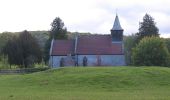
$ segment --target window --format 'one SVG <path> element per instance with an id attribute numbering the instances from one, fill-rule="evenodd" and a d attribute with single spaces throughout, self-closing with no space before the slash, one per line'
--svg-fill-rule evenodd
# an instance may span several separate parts
<path id="1" fill-rule="evenodd" d="M 87 66 L 87 62 L 88 60 L 86 56 L 84 56 L 83 59 L 83 66 Z"/>
<path id="2" fill-rule="evenodd" d="M 60 61 L 60 67 L 64 67 L 64 58 L 61 58 Z"/>

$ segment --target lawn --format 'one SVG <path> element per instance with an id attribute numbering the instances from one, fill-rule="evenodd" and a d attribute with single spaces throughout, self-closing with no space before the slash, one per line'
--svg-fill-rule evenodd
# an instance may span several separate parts
<path id="1" fill-rule="evenodd" d="M 17 75 L 0 75 L 0 100 L 170 100 L 170 68 L 162 67 L 83 67 L 70 67 L 68 68 L 52 69 L 45 71 L 31 74 Z"/>

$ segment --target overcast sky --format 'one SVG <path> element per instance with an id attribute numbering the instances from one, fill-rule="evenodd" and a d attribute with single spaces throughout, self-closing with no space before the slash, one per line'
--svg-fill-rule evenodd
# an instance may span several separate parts
<path id="1" fill-rule="evenodd" d="M 121 25 L 124 30 L 124 34 L 127 35 L 138 32 L 139 24 L 142 20 L 143 16 L 147 13 L 151 15 L 155 20 L 156 24 L 159 29 L 162 36 L 166 37 L 170 37 L 170 0 L 0 0 L 0 32 L 9 31 L 22 31 L 26 29 L 30 31 L 37 30 L 50 30 L 50 24 L 56 17 L 60 17 L 64 21 L 65 25 L 69 31 L 86 32 L 106 34 L 110 34 L 110 30 L 113 25 L 116 13 L 116 8 L 118 14 Z"/>

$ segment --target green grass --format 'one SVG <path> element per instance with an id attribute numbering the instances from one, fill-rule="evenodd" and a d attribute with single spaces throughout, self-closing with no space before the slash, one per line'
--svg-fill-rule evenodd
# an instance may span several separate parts
<path id="1" fill-rule="evenodd" d="M 68 68 L 52 69 L 42 72 L 35 73 L 31 74 L 17 75 L 0 75 L 0 100 L 170 100 L 170 68 L 160 67 L 84 67 L 86 68 L 81 67 L 77 68 L 78 67 L 71 67 L 73 68 Z"/>

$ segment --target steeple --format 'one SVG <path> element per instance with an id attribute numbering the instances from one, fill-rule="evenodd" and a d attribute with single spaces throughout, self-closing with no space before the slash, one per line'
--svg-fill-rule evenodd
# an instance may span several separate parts
<path id="1" fill-rule="evenodd" d="M 115 19 L 114 24 L 111 30 L 112 42 L 122 42 L 123 38 L 123 30 L 120 24 L 119 19 L 117 13 Z"/>
<path id="2" fill-rule="evenodd" d="M 120 24 L 119 19 L 117 13 L 116 16 L 113 27 L 111 30 L 123 30 Z"/>

